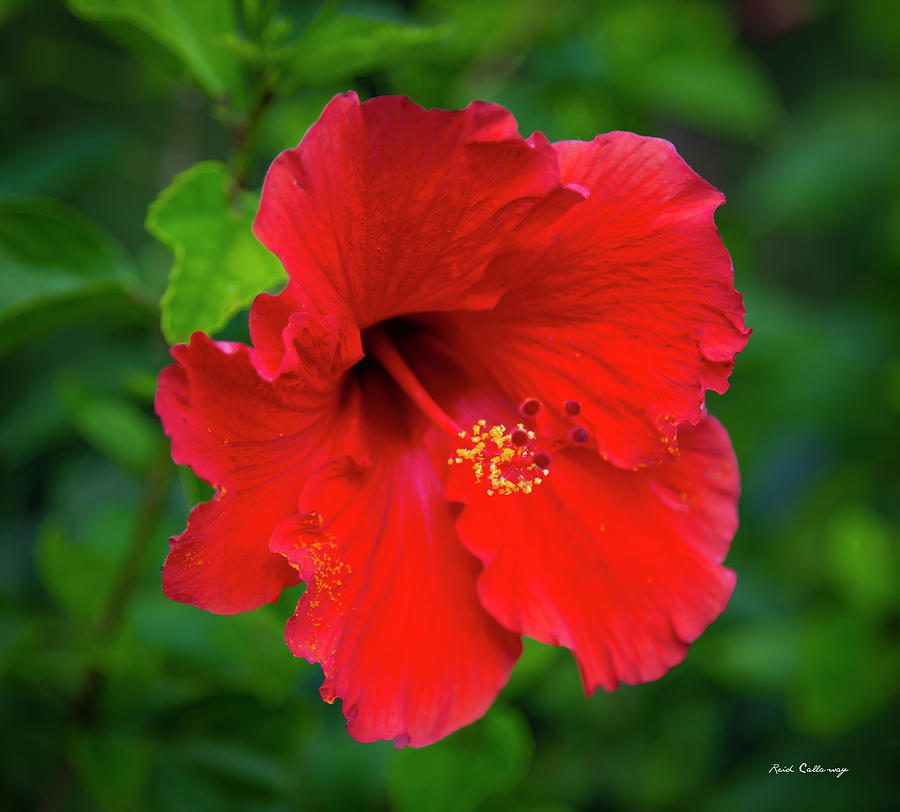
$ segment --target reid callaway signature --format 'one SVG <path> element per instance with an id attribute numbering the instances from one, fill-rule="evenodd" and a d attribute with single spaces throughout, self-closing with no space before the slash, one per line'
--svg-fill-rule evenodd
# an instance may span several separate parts
<path id="1" fill-rule="evenodd" d="M 835 767 L 825 768 L 817 764 L 812 766 L 804 762 L 799 765 L 798 773 L 833 773 L 836 778 L 840 778 L 844 773 L 849 772 L 849 768 L 839 767 Z M 795 773 L 794 765 L 781 765 L 774 762 L 768 771 L 770 773 Z"/>

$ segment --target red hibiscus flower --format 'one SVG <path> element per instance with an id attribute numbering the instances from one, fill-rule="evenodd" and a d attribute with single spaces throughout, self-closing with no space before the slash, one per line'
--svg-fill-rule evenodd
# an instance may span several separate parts
<path id="1" fill-rule="evenodd" d="M 167 596 L 220 614 L 252 610 L 302 580 L 307 585 L 285 634 L 292 652 L 322 665 L 324 699 L 341 698 L 350 733 L 362 742 L 393 737 L 398 745 L 426 745 L 483 715 L 505 683 L 521 650 L 521 634 L 573 650 L 587 692 L 656 679 L 685 657 L 688 646 L 727 605 L 735 575 L 721 565 L 737 526 L 738 472 L 726 431 L 704 411 L 705 390 L 725 391 L 734 356 L 746 342 L 741 298 L 733 288 L 731 263 L 712 220 L 723 196 L 694 173 L 666 141 L 616 131 L 585 142 L 550 143 L 539 132 L 523 140 L 511 115 L 499 106 L 477 102 L 462 111 L 424 110 L 404 98 L 375 98 L 363 104 L 351 92 L 333 99 L 296 149 L 281 153 L 267 174 L 255 233 L 282 261 L 291 279 L 281 295 L 259 295 L 249 315 L 253 346 L 213 341 L 200 332 L 172 351 L 177 363 L 161 372 L 156 407 L 172 443 L 172 457 L 218 488 L 214 499 L 193 509 L 185 532 L 172 540 L 162 579 Z"/>

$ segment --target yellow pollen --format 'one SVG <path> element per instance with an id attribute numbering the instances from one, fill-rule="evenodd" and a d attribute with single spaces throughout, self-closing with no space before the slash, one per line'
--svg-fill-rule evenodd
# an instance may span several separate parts
<path id="1" fill-rule="evenodd" d="M 448 461 L 448 465 L 470 463 L 477 483 L 485 481 L 487 496 L 521 493 L 528 494 L 549 475 L 549 470 L 539 468 L 534 462 L 535 450 L 526 446 L 517 446 L 512 441 L 512 431 L 524 431 L 529 441 L 534 439 L 534 432 L 526 431 L 522 424 L 517 424 L 511 432 L 502 424 L 488 427 L 484 419 L 474 424 L 470 432 L 459 432 L 459 438 L 469 440 L 470 448 L 458 448 Z"/>

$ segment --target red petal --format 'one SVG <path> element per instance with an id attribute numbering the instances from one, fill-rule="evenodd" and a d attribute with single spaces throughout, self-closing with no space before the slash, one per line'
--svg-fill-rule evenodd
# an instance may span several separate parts
<path id="1" fill-rule="evenodd" d="M 167 596 L 220 614 L 245 611 L 277 598 L 285 585 L 296 583 L 296 575 L 281 557 L 268 551 L 268 540 L 277 523 L 296 512 L 296 500 L 306 478 L 327 453 L 346 451 L 347 427 L 338 430 L 334 387 L 341 367 L 359 357 L 359 338 L 338 325 L 324 325 L 302 317 L 293 319 L 291 337 L 305 351 L 305 364 L 291 375 L 268 381 L 253 364 L 253 352 L 243 345 L 212 341 L 202 333 L 195 333 L 189 346 L 179 345 L 171 350 L 178 363 L 161 371 L 155 407 L 172 442 L 173 460 L 188 465 L 201 477 L 218 488 L 217 498 L 194 509 L 184 533 L 171 539 L 171 549 L 162 574 Z M 332 390 L 324 382 L 332 375 Z"/>
<path id="2" fill-rule="evenodd" d="M 267 602 L 275 602 L 284 587 L 299 583 L 297 575 L 282 558 L 268 552 L 268 539 L 277 523 L 291 512 L 298 486 L 297 482 L 283 482 L 276 488 L 257 488 L 234 495 L 218 493 L 213 500 L 196 506 L 190 513 L 186 530 L 170 540 L 171 549 L 163 569 L 163 588 L 166 597 L 220 614 L 229 614 L 252 610 Z"/>
<path id="3" fill-rule="evenodd" d="M 482 487 L 474 485 L 465 466 L 454 466 L 448 496 L 465 502 L 457 524 L 461 539 L 486 565 L 478 585 L 482 603 L 504 626 L 547 643 L 564 645 L 574 650 L 588 694 L 599 685 L 613 691 L 620 681 L 635 683 L 656 679 L 684 658 L 689 645 L 724 608 L 733 589 L 734 574 L 720 565 L 737 527 L 736 506 L 740 482 L 728 435 L 718 422 L 710 417 L 697 425 L 680 428 L 681 452 L 678 460 L 634 472 L 619 470 L 589 450 L 571 448 L 554 456 L 549 477 L 530 494 L 488 497 Z"/>
<path id="4" fill-rule="evenodd" d="M 398 744 L 427 745 L 482 716 L 493 702 L 521 651 L 519 637 L 501 628 L 480 606 L 474 588 L 481 566 L 460 544 L 438 481 L 423 452 L 411 452 L 396 461 L 364 470 L 348 459 L 331 463 L 306 487 L 300 501 L 301 514 L 283 523 L 272 538 L 272 548 L 289 559 L 309 585 L 287 627 L 286 638 L 294 654 L 322 664 L 325 675 L 322 693 L 328 702 L 341 697 L 350 735 L 361 741 L 396 738 Z"/>
<path id="5" fill-rule="evenodd" d="M 259 239 L 280 257 L 291 278 L 288 296 L 317 312 L 350 313 L 363 328 L 401 313 L 488 307 L 502 292 L 494 282 L 484 282 L 485 268 L 498 253 L 521 249 L 545 240 L 546 226 L 583 197 L 580 192 L 561 188 L 555 151 L 541 135 L 523 139 L 511 114 L 499 106 L 476 101 L 463 111 L 425 110 L 402 97 L 378 97 L 360 105 L 354 92 L 334 97 L 297 148 L 281 153 L 268 172 L 254 229 Z"/>
<path id="6" fill-rule="evenodd" d="M 677 426 L 686 420 L 694 424 L 702 418 L 705 389 L 724 393 L 735 355 L 745 344 L 749 331 L 743 327 L 744 307 L 734 287 L 731 261 L 714 225 L 713 214 L 724 196 L 696 175 L 666 141 L 612 132 L 589 142 L 556 143 L 564 183 L 577 183 L 589 190 L 589 197 L 554 224 L 554 240 L 536 263 L 516 269 L 516 284 L 489 314 L 460 314 L 456 325 L 467 333 L 467 353 L 484 360 L 514 402 L 531 395 L 558 409 L 566 399 L 579 401 L 584 409 L 579 418 L 604 456 L 623 468 L 660 461 L 675 449 Z"/>

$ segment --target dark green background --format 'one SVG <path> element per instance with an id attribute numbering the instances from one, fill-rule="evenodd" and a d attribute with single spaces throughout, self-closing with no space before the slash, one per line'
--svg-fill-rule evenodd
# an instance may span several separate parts
<path id="1" fill-rule="evenodd" d="M 900 13 L 893 0 L 799 0 L 580 2 L 573 0 L 431 0 L 348 5 L 365 19 L 342 17 L 337 5 L 264 2 L 70 0 L 70 4 L 0 0 L 0 404 L 0 512 L 1 805 L 11 809 L 274 810 L 314 809 L 489 810 L 828 810 L 896 808 L 898 748 L 898 429 L 900 414 L 897 272 L 900 261 Z M 248 616 L 218 617 L 163 599 L 158 575 L 170 534 L 181 532 L 189 506 L 209 493 L 190 473 L 174 469 L 151 406 L 157 372 L 168 361 L 158 308 L 173 256 L 143 228 L 148 206 L 176 174 L 202 160 L 224 160 L 233 175 L 225 226 L 244 229 L 268 161 L 297 142 L 331 94 L 350 88 L 364 96 L 400 92 L 427 106 L 460 107 L 477 97 L 507 105 L 527 132 L 541 128 L 553 141 L 619 128 L 670 138 L 690 164 L 729 197 L 717 217 L 755 333 L 737 361 L 730 392 L 708 404 L 731 432 L 743 472 L 742 524 L 727 563 L 739 573 L 734 600 L 679 667 L 656 683 L 583 698 L 572 658 L 562 650 L 530 644 L 508 687 L 485 719 L 429 749 L 394 751 L 388 743 L 358 744 L 346 735 L 340 710 L 319 701 L 320 669 L 290 656 L 281 633 L 298 591 Z M 146 22 L 165 6 L 189 8 L 209 40 L 185 55 L 186 30 Z M 845 776 L 767 774 L 772 762 L 849 767 Z M 217 316 L 232 339 L 246 336 L 246 301 L 235 299 Z"/>

